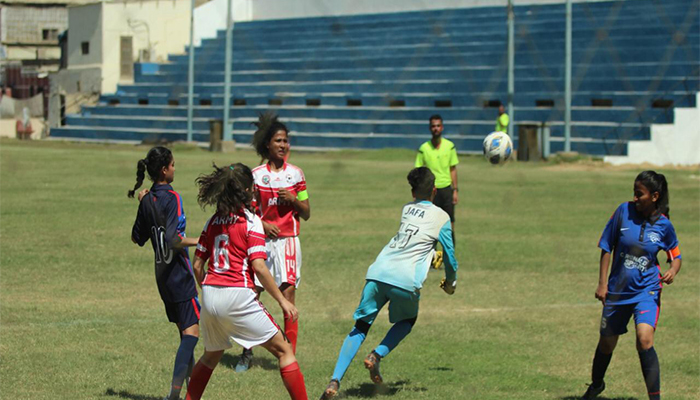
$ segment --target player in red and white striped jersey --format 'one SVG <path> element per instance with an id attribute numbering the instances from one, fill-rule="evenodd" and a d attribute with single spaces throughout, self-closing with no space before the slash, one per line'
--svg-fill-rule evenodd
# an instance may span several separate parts
<path id="1" fill-rule="evenodd" d="M 295 293 L 301 278 L 302 253 L 298 236 L 300 232 L 300 219 L 308 220 L 310 216 L 309 198 L 303 170 L 285 161 L 289 153 L 289 129 L 272 114 L 261 114 L 256 124 L 258 128 L 253 137 L 253 145 L 258 153 L 266 163 L 253 169 L 255 185 L 255 199 L 259 215 L 261 216 L 266 237 L 267 266 L 285 298 L 295 304 Z M 298 333 L 298 321 L 285 318 L 284 333 L 291 343 L 295 353 Z M 237 373 L 248 369 L 252 356 L 252 350 L 245 349 L 236 368 Z"/>
<path id="2" fill-rule="evenodd" d="M 221 168 L 216 167 L 212 174 L 198 178 L 197 182 L 200 188 L 198 198 L 200 205 L 216 205 L 217 211 L 206 223 L 196 249 L 194 265 L 195 278 L 202 288 L 202 306 L 201 323 L 205 352 L 194 368 L 188 388 L 187 400 L 196 400 L 200 399 L 212 373 L 226 349 L 232 346 L 231 339 L 245 348 L 261 345 L 278 358 L 282 378 L 292 400 L 307 399 L 305 384 L 291 345 L 287 342 L 273 318 L 257 298 L 254 277 L 258 278 L 260 283 L 281 306 L 286 320 L 296 320 L 298 313 L 296 307 L 283 296 L 266 267 L 265 238 L 261 219 L 249 210 L 253 194 L 253 178 L 251 169 L 240 163 Z M 208 259 L 209 265 L 206 271 L 204 267 Z"/>

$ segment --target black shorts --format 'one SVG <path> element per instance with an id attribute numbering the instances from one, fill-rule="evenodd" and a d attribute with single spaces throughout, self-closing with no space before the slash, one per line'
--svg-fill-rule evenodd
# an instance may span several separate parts
<path id="1" fill-rule="evenodd" d="M 445 211 L 449 215 L 451 223 L 455 221 L 454 212 L 453 195 L 453 191 L 452 186 L 448 186 L 448 187 L 437 189 L 437 193 L 434 199 L 433 203 L 437 206 Z"/>
<path id="2" fill-rule="evenodd" d="M 199 323 L 201 307 L 196 297 L 183 302 L 170 303 L 172 302 L 164 302 L 166 313 L 170 322 L 178 324 L 179 329 L 182 331 L 190 327 Z"/>

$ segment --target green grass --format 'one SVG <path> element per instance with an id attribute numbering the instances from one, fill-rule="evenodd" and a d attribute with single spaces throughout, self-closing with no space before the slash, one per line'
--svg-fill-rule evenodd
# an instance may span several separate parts
<path id="1" fill-rule="evenodd" d="M 458 292 L 450 298 L 437 288 L 443 272 L 431 271 L 422 294 L 421 313 L 412 334 L 381 364 L 388 386 L 379 392 L 370 384 L 361 360 L 381 339 L 390 325 L 383 311 L 344 379 L 340 398 L 427 399 L 572 399 L 582 394 L 588 381 L 601 308 L 594 298 L 597 278 L 597 241 L 606 221 L 619 203 L 631 199 L 633 180 L 639 169 L 604 167 L 600 162 L 556 163 L 512 163 L 495 169 L 478 157 L 460 157 L 460 195 L 456 227 L 460 267 Z M 0 151 L 0 397 L 10 399 L 158 399 L 167 393 L 178 337 L 175 327 L 168 323 L 155 285 L 151 249 L 131 244 L 130 231 L 138 205 L 125 195 L 135 182 L 136 161 L 148 152 L 146 147 L 1 140 Z M 292 161 L 306 172 L 312 208 L 312 219 L 302 224 L 303 280 L 296 299 L 301 313 L 298 353 L 310 397 L 317 399 L 329 379 L 341 344 L 353 324 L 351 317 L 359 297 L 367 267 L 396 230 L 401 205 L 411 199 L 405 176 L 413 165 L 414 152 L 397 150 L 377 152 L 292 153 Z M 655 345 L 660 357 L 664 399 L 697 399 L 700 392 L 700 172 L 688 169 L 662 169 L 669 179 L 672 219 L 680 239 L 684 263 L 676 282 L 664 291 L 662 312 Z M 286 399 L 274 358 L 257 349 L 255 366 L 243 376 L 232 372 L 240 349 L 228 351 L 205 392 L 205 399 Z M 197 236 L 210 213 L 197 207 L 194 178 L 210 171 L 211 162 L 256 165 L 259 159 L 251 150 L 222 155 L 184 146 L 174 147 L 177 172 L 173 185 L 183 197 L 190 236 Z M 622 337 L 608 373 L 605 399 L 646 399 L 632 333 Z M 268 296 L 262 298 L 278 320 L 281 312 Z"/>

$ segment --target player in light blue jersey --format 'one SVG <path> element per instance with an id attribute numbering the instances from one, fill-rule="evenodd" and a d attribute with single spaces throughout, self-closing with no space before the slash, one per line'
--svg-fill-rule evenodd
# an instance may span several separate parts
<path id="1" fill-rule="evenodd" d="M 455 258 L 450 217 L 447 213 L 432 203 L 436 193 L 435 176 L 427 167 L 421 167 L 412 170 L 407 176 L 415 201 L 407 204 L 403 207 L 400 225 L 397 233 L 383 249 L 368 270 L 360 303 L 353 316 L 356 322 L 354 327 L 344 341 L 330 382 L 321 397 L 322 400 L 333 398 L 339 390 L 341 381 L 350 363 L 358 351 L 377 315 L 383 306 L 389 303 L 389 320 L 393 325 L 380 344 L 364 360 L 365 367 L 369 370 L 371 380 L 378 384 L 383 382 L 379 367 L 381 359 L 389 354 L 410 332 L 417 319 L 420 291 L 425 280 L 435 251 L 434 246 L 438 241 L 442 244 L 444 252 L 445 276 L 440 287 L 448 294 L 453 294 L 456 287 L 456 276 L 458 265 Z"/>

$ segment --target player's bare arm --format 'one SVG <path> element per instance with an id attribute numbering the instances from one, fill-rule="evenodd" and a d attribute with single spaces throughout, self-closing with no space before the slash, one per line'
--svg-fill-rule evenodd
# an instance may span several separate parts
<path id="1" fill-rule="evenodd" d="M 608 290 L 608 272 L 610 261 L 610 253 L 603 250 L 601 250 L 599 280 L 598 286 L 596 290 L 595 295 L 596 299 L 600 300 L 605 305 L 605 300 Z"/>
<path id="2" fill-rule="evenodd" d="M 197 245 L 198 243 L 198 238 L 187 237 L 183 237 L 176 247 L 176 248 L 193 247 Z"/>
<path id="3" fill-rule="evenodd" d="M 661 279 L 664 283 L 668 284 L 672 284 L 681 267 L 682 261 L 680 258 L 676 258 L 671 262 L 671 266 L 667 272 L 663 275 Z"/>
<path id="4" fill-rule="evenodd" d="M 457 170 L 456 166 L 451 166 L 450 168 L 450 172 L 452 184 L 453 192 L 453 199 L 452 201 L 454 205 L 457 205 L 459 200 L 458 197 L 458 183 Z"/>
<path id="5" fill-rule="evenodd" d="M 302 201 L 297 198 L 293 193 L 286 189 L 280 189 L 278 193 L 281 200 L 284 202 L 291 204 L 302 219 L 307 220 L 310 218 L 310 205 L 308 199 Z"/>
<path id="6" fill-rule="evenodd" d="M 254 259 L 252 262 L 252 266 L 258 279 L 264 288 L 279 304 L 282 309 L 285 316 L 291 316 L 294 321 L 298 318 L 298 311 L 296 307 L 284 297 L 282 293 L 277 286 L 263 259 Z"/>
<path id="7" fill-rule="evenodd" d="M 206 262 L 201 258 L 195 255 L 195 259 L 193 265 L 193 269 L 195 278 L 200 287 L 201 287 L 203 281 L 205 276 L 204 268 Z"/>
<path id="8" fill-rule="evenodd" d="M 280 230 L 280 229 L 277 225 L 264 221 L 262 221 L 263 227 L 264 232 L 266 236 L 273 239 L 278 237 Z"/>

